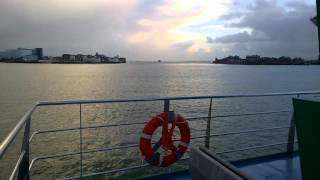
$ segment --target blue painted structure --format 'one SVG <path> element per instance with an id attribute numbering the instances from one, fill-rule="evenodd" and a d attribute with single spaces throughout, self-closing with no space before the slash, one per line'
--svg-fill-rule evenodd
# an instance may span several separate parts
<path id="1" fill-rule="evenodd" d="M 300 180 L 302 179 L 301 175 L 300 162 L 299 156 L 295 153 L 292 157 L 286 154 L 276 154 L 278 155 L 273 155 L 257 158 L 246 160 L 240 161 L 233 163 L 235 166 L 239 168 L 241 172 L 242 172 L 248 176 L 253 179 L 264 179 L 281 180 L 285 179 L 292 180 Z"/>
<path id="2" fill-rule="evenodd" d="M 247 159 L 238 161 L 231 163 L 234 165 L 242 172 L 254 180 L 265 180 L 269 179 L 276 180 L 302 180 L 301 174 L 300 163 L 300 159 L 297 153 L 294 153 L 292 156 L 285 153 L 281 154 L 278 154 L 260 157 L 251 159 Z M 145 178 L 147 180 L 191 180 L 191 175 L 190 177 L 189 171 L 182 171 L 174 173 Z"/>

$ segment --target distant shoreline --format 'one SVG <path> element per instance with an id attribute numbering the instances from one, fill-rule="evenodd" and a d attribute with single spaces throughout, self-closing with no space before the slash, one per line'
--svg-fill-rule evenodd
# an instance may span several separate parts
<path id="1" fill-rule="evenodd" d="M 160 64 L 158 65 L 165 64 L 195 64 L 214 65 L 239 66 L 305 66 L 316 65 L 320 65 L 320 63 L 318 64 L 224 64 L 220 63 L 220 64 L 209 62 L 165 62 L 159 63 L 151 61 L 150 62 L 144 61 L 143 62 L 139 61 L 129 61 L 131 62 L 123 63 L 60 63 L 42 62 L 0 62 L 0 64 L 42 64 L 51 64 L 70 65 L 79 65 L 83 64 L 92 65 L 97 65 L 102 64 L 100 65 L 107 64 Z"/>
<path id="2" fill-rule="evenodd" d="M 69 62 L 71 63 L 67 62 L 43 62 L 45 61 L 37 62 L 12 62 L 0 61 L 0 63 L 15 64 L 124 64 L 126 63 L 116 62 L 96 62 L 98 63 L 94 62 L 71 62 L 73 63 Z"/>
<path id="3" fill-rule="evenodd" d="M 285 63 L 287 64 L 278 63 L 280 64 L 257 64 L 259 63 L 255 64 L 251 64 L 235 63 L 217 63 L 213 62 L 212 64 L 227 65 L 234 65 L 249 66 L 296 66 L 311 65 L 320 65 L 320 62 L 306 62 L 299 64 Z"/>
<path id="4" fill-rule="evenodd" d="M 247 63 L 236 62 L 232 61 L 230 62 L 204 61 L 166 61 L 159 63 L 161 62 L 151 61 L 138 61 L 116 62 L 60 62 L 48 60 L 31 61 L 27 62 L 15 61 L 0 61 L 0 63 L 15 64 L 127 64 L 125 63 L 134 64 L 207 64 L 228 65 L 248 65 L 250 66 L 255 65 L 262 66 L 260 65 L 269 66 L 275 66 L 280 65 L 282 66 L 287 65 L 292 65 L 296 66 L 301 65 L 320 65 L 320 62 L 315 60 L 311 60 L 305 61 L 302 63 L 297 64 L 289 63 L 275 63 L 271 64 L 263 63 L 258 63 L 256 62 L 251 64 Z"/>
<path id="5" fill-rule="evenodd" d="M 320 65 L 320 63 L 312 63 L 296 64 L 239 64 L 241 63 L 237 64 L 233 63 L 234 64 L 229 63 L 231 64 L 227 63 L 213 63 L 211 64 L 224 65 L 230 65 L 230 66 L 234 65 L 249 66 L 303 66 L 316 65 Z"/>
<path id="6" fill-rule="evenodd" d="M 303 59 L 298 57 L 294 58 L 286 57 L 287 56 L 282 56 L 278 58 L 272 57 L 261 57 L 258 55 L 253 55 L 247 56 L 243 59 L 236 55 L 234 56 L 230 56 L 220 59 L 217 58 L 211 63 L 216 64 L 221 64 L 240 65 L 319 65 L 320 61 L 318 60 L 311 60 L 307 61 Z"/>

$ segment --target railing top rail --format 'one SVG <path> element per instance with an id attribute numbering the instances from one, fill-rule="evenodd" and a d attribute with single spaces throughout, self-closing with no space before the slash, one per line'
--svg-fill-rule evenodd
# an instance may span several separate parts
<path id="1" fill-rule="evenodd" d="M 304 92 L 297 92 L 277 93 L 271 93 L 251 94 L 244 94 L 224 95 L 200 96 L 191 96 L 171 97 L 159 97 L 149 98 L 129 99 L 118 99 L 90 100 L 67 100 L 47 101 L 42 101 L 38 102 L 38 106 L 62 105 L 83 104 L 91 104 L 110 103 L 133 102 L 144 102 L 153 101 L 174 100 L 185 100 L 204 99 L 208 99 L 212 98 L 216 99 L 223 98 L 230 98 L 251 97 L 257 97 L 278 96 L 282 96 L 297 95 L 297 94 L 301 95 L 316 94 L 320 94 L 320 91 L 306 91 Z"/>
<path id="2" fill-rule="evenodd" d="M 32 114 L 32 112 L 36 109 L 37 105 L 36 103 L 35 105 L 33 105 L 31 109 L 25 113 L 25 115 L 20 119 L 16 125 L 10 132 L 7 136 L 2 142 L 0 145 L 0 158 L 1 160 L 3 156 L 8 148 L 15 138 L 22 128 L 26 123 L 29 118 Z"/>

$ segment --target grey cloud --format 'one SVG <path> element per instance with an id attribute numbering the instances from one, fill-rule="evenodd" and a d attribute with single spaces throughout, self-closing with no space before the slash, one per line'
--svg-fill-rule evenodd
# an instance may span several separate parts
<path id="1" fill-rule="evenodd" d="M 122 36 L 129 31 L 128 26 L 135 28 L 134 23 L 129 21 L 130 17 L 126 19 L 118 15 L 124 12 L 120 10 L 115 11 L 113 7 L 94 7 L 94 9 L 77 12 L 71 9 L 67 12 L 61 10 L 56 7 L 50 7 L 50 3 L 36 1 L 4 0 L 0 2 L 0 39 L 0 49 L 4 49 L 22 47 L 43 47 L 46 55 L 57 55 L 63 53 L 92 53 L 99 52 L 114 55 L 118 54 L 125 55 L 132 53 L 129 48 L 124 46 L 126 40 Z"/>
<path id="2" fill-rule="evenodd" d="M 254 31 L 250 34 L 246 31 L 235 34 L 228 35 L 221 37 L 219 37 L 215 39 L 215 42 L 222 43 L 235 43 L 252 42 L 256 42 L 267 41 L 268 39 L 268 38 L 264 33 L 256 31 Z"/>
<path id="3" fill-rule="evenodd" d="M 250 51 L 245 52 L 238 49 L 236 45 L 228 45 L 235 53 L 251 54 L 257 52 L 271 56 L 277 54 L 294 56 L 296 55 L 304 57 L 315 57 L 317 53 L 317 47 L 316 42 L 317 36 L 316 29 L 309 19 L 315 14 L 315 7 L 306 4 L 302 2 L 290 3 L 285 8 L 277 4 L 275 0 L 268 1 L 266 0 L 255 0 L 253 5 L 248 6 L 247 11 L 242 13 L 243 17 L 240 22 L 228 24 L 225 27 L 238 28 L 249 28 L 253 30 L 253 34 L 245 33 L 247 32 L 234 34 L 216 38 L 216 42 L 223 43 L 238 43 L 243 45 L 253 47 Z"/>
<path id="4" fill-rule="evenodd" d="M 211 44 L 215 41 L 210 37 L 208 35 L 206 38 L 206 43 Z"/>
<path id="5" fill-rule="evenodd" d="M 259 32 L 263 32 L 269 36 L 273 40 L 292 41 L 307 40 L 314 39 L 311 35 L 314 29 L 311 24 L 309 20 L 311 16 L 314 11 L 314 7 L 310 7 L 306 10 L 304 4 L 302 7 L 298 6 L 294 7 L 293 11 L 288 12 L 283 8 L 270 1 L 261 0 L 257 0 L 256 6 L 251 7 L 250 10 L 239 23 L 234 23 L 229 25 L 229 27 L 247 28 L 251 28 Z"/>
<path id="6" fill-rule="evenodd" d="M 243 16 L 243 13 L 239 12 L 230 12 L 232 13 L 225 14 L 219 17 L 220 20 L 230 20 L 235 18 L 239 18 Z"/>

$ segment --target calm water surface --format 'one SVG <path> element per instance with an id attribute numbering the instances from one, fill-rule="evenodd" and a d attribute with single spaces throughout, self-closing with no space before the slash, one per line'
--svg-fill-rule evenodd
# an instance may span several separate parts
<path id="1" fill-rule="evenodd" d="M 193 64 L 140 63 L 88 65 L 84 64 L 74 65 L 44 64 L 0 64 L 0 82 L 1 86 L 0 101 L 0 140 L 4 139 L 5 135 L 10 131 L 18 120 L 30 107 L 35 102 L 41 100 L 90 99 L 138 98 L 153 97 L 213 95 L 263 93 L 295 91 L 309 91 L 320 90 L 320 66 L 252 66 L 230 65 Z M 116 105 L 88 105 L 83 108 L 84 125 L 92 125 L 130 121 L 145 122 L 153 115 L 162 110 L 162 103 L 140 103 L 142 104 Z M 77 106 L 40 108 L 35 113 L 32 123 L 32 130 L 67 127 L 79 127 L 79 110 Z M 265 99 L 259 98 L 254 100 L 248 99 L 214 101 L 214 114 L 222 114 L 237 112 L 250 112 L 259 110 L 290 109 L 290 96 L 284 99 L 274 98 Z M 127 128 L 125 131 L 105 129 L 85 131 L 84 149 L 101 148 L 113 145 L 120 145 L 136 143 L 143 126 Z M 84 169 L 85 173 L 93 172 L 131 165 L 141 162 L 138 151 L 119 151 L 112 154 L 100 153 L 84 157 Z M 31 147 L 32 154 L 51 154 L 56 151 L 63 152 L 76 151 L 79 146 L 78 139 L 79 132 L 60 134 L 52 134 L 36 138 Z M 254 128 L 260 125 L 268 126 L 287 124 L 290 117 L 290 113 L 265 117 L 245 118 L 246 123 L 239 123 L 242 119 L 234 118 L 228 123 L 222 118 L 212 125 L 216 132 L 228 130 L 244 129 L 250 127 Z M 54 178 L 62 175 L 69 176 L 78 175 L 79 171 L 77 155 L 69 159 L 60 159 L 50 162 L 46 161 L 44 165 L 39 162 L 32 173 L 41 179 L 49 175 Z M 188 117 L 206 115 L 208 108 L 208 102 L 177 102 L 172 105 L 173 109 Z M 228 144 L 223 144 L 226 139 L 213 139 L 213 145 L 218 149 L 223 146 L 227 149 L 231 149 L 247 142 L 258 144 L 257 137 L 247 137 L 239 136 L 235 137 L 225 137 L 230 140 Z M 194 124 L 193 134 L 203 134 L 202 128 L 206 124 L 202 123 Z M 272 137 L 268 133 L 256 136 L 268 143 Z M 123 154 L 136 158 L 122 158 Z M 63 142 L 66 139 L 69 143 Z"/>

